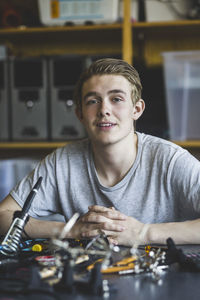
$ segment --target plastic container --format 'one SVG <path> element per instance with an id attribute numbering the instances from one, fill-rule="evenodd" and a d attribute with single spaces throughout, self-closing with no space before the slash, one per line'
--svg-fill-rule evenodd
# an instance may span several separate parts
<path id="1" fill-rule="evenodd" d="M 16 158 L 12 159 L 6 159 L 0 160 L 0 201 L 2 201 L 5 196 L 7 196 L 10 191 L 22 178 L 30 173 L 34 168 L 39 161 L 38 159 L 32 158 Z"/>
<path id="2" fill-rule="evenodd" d="M 119 0 L 86 0 L 88 1 L 80 0 L 38 0 L 39 14 L 41 23 L 48 26 L 59 25 L 64 25 L 69 23 L 78 24 L 84 24 L 88 22 L 95 23 L 112 23 L 117 21 L 118 17 L 118 6 Z"/>
<path id="3" fill-rule="evenodd" d="M 146 19 L 147 22 L 171 21 L 182 19 L 186 19 L 188 14 L 188 12 L 192 7 L 192 1 L 188 0 L 144 0 L 144 4 Z M 131 16 L 134 21 L 138 21 L 138 0 L 131 0 Z M 123 16 L 123 9 L 122 11 L 123 4 L 123 0 L 120 0 L 120 8 L 119 12 L 121 19 Z"/>
<path id="4" fill-rule="evenodd" d="M 170 139 L 179 141 L 200 139 L 200 51 L 185 51 L 181 52 L 166 52 L 162 53 L 164 62 L 164 71 L 165 85 L 166 99 L 167 113 L 169 128 L 169 135 Z"/>

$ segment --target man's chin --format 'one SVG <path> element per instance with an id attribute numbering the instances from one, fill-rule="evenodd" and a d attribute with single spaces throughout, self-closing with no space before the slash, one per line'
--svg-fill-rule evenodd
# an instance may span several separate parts
<path id="1" fill-rule="evenodd" d="M 96 145 L 102 146 L 106 147 L 104 146 L 110 146 L 116 143 L 117 143 L 117 141 L 114 137 L 104 138 L 93 137 L 91 140 L 93 144 L 94 143 Z"/>

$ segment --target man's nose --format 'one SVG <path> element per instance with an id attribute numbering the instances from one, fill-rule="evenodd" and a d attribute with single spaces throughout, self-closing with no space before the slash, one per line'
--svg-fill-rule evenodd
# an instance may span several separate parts
<path id="1" fill-rule="evenodd" d="M 99 112 L 98 112 L 100 116 L 110 116 L 110 107 L 109 103 L 106 102 L 108 101 L 102 101 L 99 107 Z"/>

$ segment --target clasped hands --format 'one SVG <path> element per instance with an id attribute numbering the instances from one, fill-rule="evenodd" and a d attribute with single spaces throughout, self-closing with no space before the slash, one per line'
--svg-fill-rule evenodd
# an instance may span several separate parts
<path id="1" fill-rule="evenodd" d="M 95 205 L 88 208 L 88 212 L 81 217 L 79 219 L 73 227 L 69 235 L 74 238 L 91 238 L 99 234 L 99 231 L 103 231 L 106 235 L 110 243 L 118 245 L 132 246 L 135 241 L 142 237 L 140 235 L 145 225 L 134 218 L 127 216 L 120 212 L 116 210 L 113 207 L 109 208 Z"/>

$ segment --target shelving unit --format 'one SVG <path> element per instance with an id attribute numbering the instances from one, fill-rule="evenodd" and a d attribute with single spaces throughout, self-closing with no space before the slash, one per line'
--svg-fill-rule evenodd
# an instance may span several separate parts
<path id="1" fill-rule="evenodd" d="M 187 148 L 200 148 L 200 140 L 189 140 L 187 141 L 173 141 L 173 142 L 182 147 Z"/>
<path id="2" fill-rule="evenodd" d="M 4 29 L 0 29 L 0 44 L 5 44 L 11 54 L 17 56 L 30 56 L 53 55 L 71 54 L 88 55 L 102 55 L 106 54 L 115 55 L 122 55 L 122 58 L 132 64 L 132 40 L 130 8 L 131 0 L 123 0 L 124 22 L 122 23 L 95 25 L 56 26 L 52 27 L 30 28 L 20 27 L 22 28 Z"/>
<path id="3" fill-rule="evenodd" d="M 61 142 L 1 142 L 0 145 L 0 157 L 1 159 L 15 157 L 37 157 L 41 158 L 51 152 L 55 149 L 59 147 L 61 147 L 71 142 L 69 141 Z"/>
<path id="4" fill-rule="evenodd" d="M 123 0 L 124 18 L 123 23 L 110 24 L 106 25 L 65 26 L 32 28 L 24 28 L 0 29 L 0 44 L 7 46 L 8 50 L 11 55 L 23 57 L 24 56 L 58 55 L 67 54 L 92 55 L 120 55 L 125 60 L 130 63 L 134 61 L 141 62 L 147 66 L 152 67 L 161 65 L 162 61 L 161 52 L 167 51 L 186 50 L 195 50 L 200 49 L 200 20 L 192 21 L 187 20 L 170 22 L 139 22 L 131 23 L 130 12 L 131 0 Z M 34 152 L 48 152 L 67 143 L 67 142 L 40 142 L 32 143 L 0 142 L 0 157 L 10 156 L 21 153 L 25 155 Z M 200 149 L 200 141 L 189 141 L 185 142 L 176 142 L 181 146 L 192 149 Z"/>
<path id="5" fill-rule="evenodd" d="M 136 61 L 141 61 L 148 66 L 157 66 L 162 64 L 162 60 L 161 53 L 165 51 L 192 50 L 200 49 L 200 20 L 192 21 L 184 21 L 156 22 L 136 22 L 134 23 L 128 22 L 105 25 L 65 26 L 33 28 L 5 29 L 0 29 L 0 43 L 7 46 L 9 53 L 15 56 L 31 56 L 72 54 L 87 55 L 121 55 L 123 59 L 131 63 L 133 58 Z"/>
<path id="6" fill-rule="evenodd" d="M 136 59 L 139 59 L 149 67 L 161 66 L 162 62 L 162 58 L 161 53 L 167 51 L 175 51 L 200 50 L 200 20 L 176 20 L 178 21 L 152 22 L 137 22 L 132 25 L 133 29 L 133 43 L 134 55 Z"/>
<path id="7" fill-rule="evenodd" d="M 59 147 L 61 147 L 71 142 L 69 141 L 55 141 L 53 142 L 1 142 L 0 145 L 0 157 L 12 157 L 13 155 L 17 156 L 22 154 L 23 153 L 24 155 L 28 155 L 32 154 L 37 156 L 41 153 L 49 153 L 55 149 Z M 197 152 L 200 148 L 200 141 L 191 140 L 189 141 L 171 141 L 178 145 L 184 148 L 188 149 L 192 152 Z"/>
<path id="8" fill-rule="evenodd" d="M 112 55 L 121 54 L 121 38 L 122 24 L 111 24 L 109 25 L 92 25 L 82 26 L 78 25 L 74 26 L 65 26 L 33 28 L 5 29 L 0 29 L 0 43 L 6 45 L 12 55 L 17 56 L 30 56 L 53 55 L 74 54 L 85 55 L 106 54 L 110 53 Z"/>
<path id="9" fill-rule="evenodd" d="M 1 142 L 0 145 L 0 151 L 3 150 L 16 149 L 14 150 L 21 149 L 45 149 L 49 150 L 64 146 L 65 145 L 71 142 L 69 141 L 55 141 L 53 142 Z M 192 140 L 188 141 L 171 141 L 178 145 L 185 148 L 200 148 L 200 139 L 199 141 L 195 140 Z"/>
<path id="10" fill-rule="evenodd" d="M 10 149 L 54 149 L 58 147 L 61 147 L 70 142 L 68 141 L 64 142 L 64 141 L 62 142 L 1 142 L 0 145 L 0 150 L 3 149 L 9 150 Z"/>

